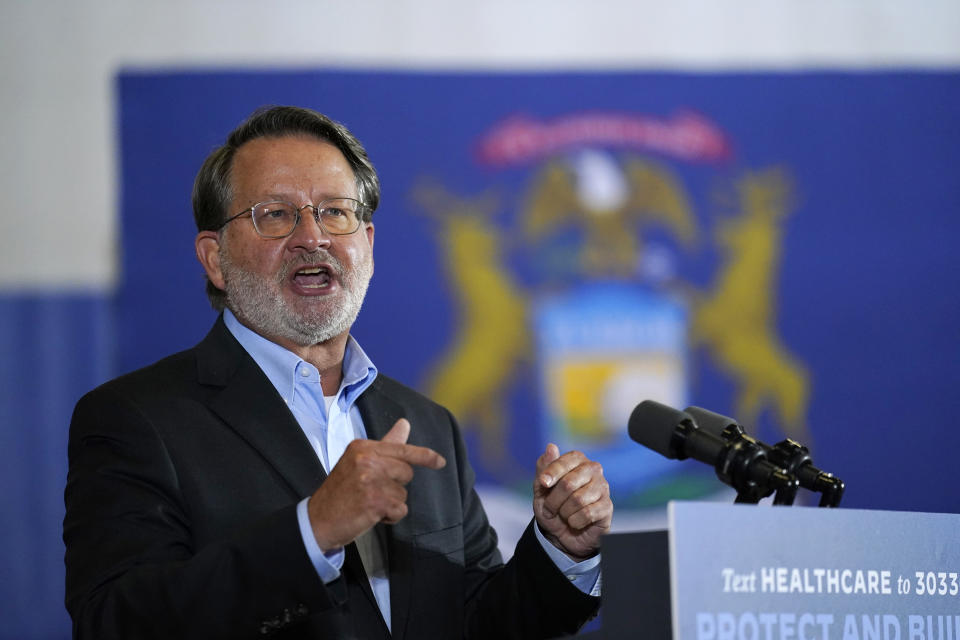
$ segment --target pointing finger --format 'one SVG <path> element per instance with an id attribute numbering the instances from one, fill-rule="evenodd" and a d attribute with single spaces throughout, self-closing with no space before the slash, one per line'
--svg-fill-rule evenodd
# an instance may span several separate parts
<path id="1" fill-rule="evenodd" d="M 384 436 L 376 450 L 381 455 L 386 455 L 400 459 L 410 464 L 436 469 L 444 468 L 446 460 L 437 452 L 426 447 L 406 444 L 412 427 L 406 418 L 400 418 Z"/>
<path id="2" fill-rule="evenodd" d="M 446 460 L 437 452 L 429 448 L 415 445 L 389 442 L 380 442 L 377 451 L 378 454 L 400 459 L 409 464 L 419 466 L 435 469 L 442 469 L 446 464 Z"/>

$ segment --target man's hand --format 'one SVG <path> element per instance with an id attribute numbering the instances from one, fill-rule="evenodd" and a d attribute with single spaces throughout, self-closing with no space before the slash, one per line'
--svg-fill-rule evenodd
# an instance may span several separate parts
<path id="1" fill-rule="evenodd" d="M 537 461 L 537 472 L 533 487 L 534 493 L 533 507 L 536 520 L 544 536 L 555 546 L 577 562 L 593 556 L 598 552 L 600 536 L 608 531 L 612 522 L 613 506 L 601 465 L 588 459 L 578 450 L 560 456 L 558 447 L 551 443 Z"/>
<path id="2" fill-rule="evenodd" d="M 392 524 L 406 516 L 408 511 L 405 486 L 414 477 L 413 465 L 437 469 L 443 468 L 447 462 L 440 454 L 429 448 L 406 444 L 410 431 L 410 423 L 401 417 L 381 440 L 354 440 L 346 448 L 342 456 L 323 483 L 308 501 L 308 514 L 314 535 L 321 550 L 326 551 L 344 546 L 381 521 Z"/>

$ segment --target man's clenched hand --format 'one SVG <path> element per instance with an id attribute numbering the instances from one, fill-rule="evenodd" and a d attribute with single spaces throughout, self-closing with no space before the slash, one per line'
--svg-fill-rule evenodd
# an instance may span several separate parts
<path id="1" fill-rule="evenodd" d="M 610 497 L 609 486 L 604 477 L 601 465 L 588 459 L 579 451 L 568 452 L 561 456 L 558 447 L 551 443 L 537 461 L 533 506 L 535 517 L 544 536 L 555 546 L 576 561 L 582 561 L 598 553 L 600 537 L 609 531 L 612 519 L 613 505 Z"/>

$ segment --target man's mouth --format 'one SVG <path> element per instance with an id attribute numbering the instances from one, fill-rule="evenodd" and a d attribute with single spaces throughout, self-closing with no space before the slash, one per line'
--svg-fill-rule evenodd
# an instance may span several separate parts
<path id="1" fill-rule="evenodd" d="M 323 266 L 310 266 L 298 269 L 294 274 L 293 281 L 299 286 L 306 289 L 322 289 L 330 287 L 332 280 L 331 273 L 329 267 Z"/>

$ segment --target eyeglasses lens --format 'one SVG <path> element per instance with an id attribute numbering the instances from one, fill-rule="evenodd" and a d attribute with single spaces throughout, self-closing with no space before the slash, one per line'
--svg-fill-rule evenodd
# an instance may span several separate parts
<path id="1" fill-rule="evenodd" d="M 293 204 L 284 202 L 260 203 L 252 209 L 252 215 L 255 228 L 263 237 L 284 237 L 292 233 L 297 223 L 298 209 Z M 335 199 L 321 202 L 317 209 L 322 226 L 328 233 L 340 235 L 353 233 L 359 227 L 358 202 L 351 199 Z M 311 210 L 315 208 L 308 205 L 305 209 Z"/>

